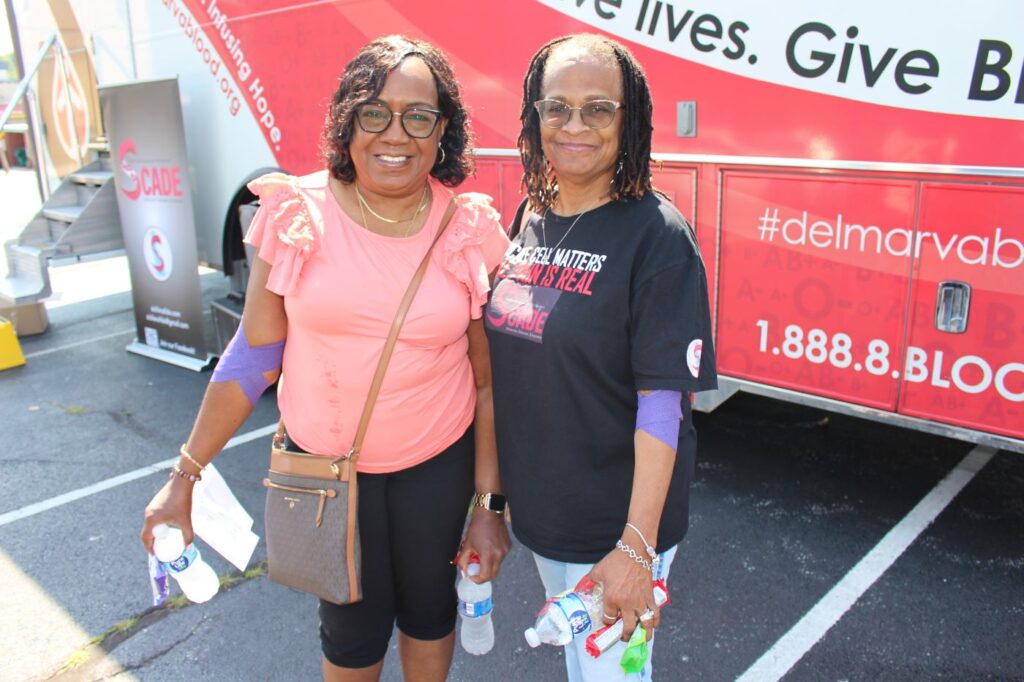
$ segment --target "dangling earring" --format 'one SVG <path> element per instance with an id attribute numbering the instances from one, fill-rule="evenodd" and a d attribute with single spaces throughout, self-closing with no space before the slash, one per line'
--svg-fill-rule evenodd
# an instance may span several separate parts
<path id="1" fill-rule="evenodd" d="M 545 158 L 544 160 L 545 174 L 550 182 L 552 183 L 555 181 L 556 175 L 555 171 L 553 167 L 549 161 Z"/>
<path id="2" fill-rule="evenodd" d="M 438 147 L 441 156 L 440 160 L 436 162 L 436 165 L 443 165 L 446 159 L 445 151 L 441 142 L 440 141 Z"/>
<path id="3" fill-rule="evenodd" d="M 544 157 L 545 177 L 549 199 L 552 200 L 557 193 L 557 176 L 553 167 L 549 161 Z"/>

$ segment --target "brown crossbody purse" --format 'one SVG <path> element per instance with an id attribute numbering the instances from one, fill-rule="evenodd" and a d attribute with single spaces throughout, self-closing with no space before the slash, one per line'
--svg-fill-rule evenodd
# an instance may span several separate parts
<path id="1" fill-rule="evenodd" d="M 448 207 L 433 241 L 409 284 L 393 321 L 369 390 L 350 451 L 336 458 L 286 450 L 284 424 L 282 419 L 273 438 L 269 471 L 263 483 L 267 490 L 265 518 L 269 578 L 273 581 L 314 595 L 326 601 L 341 605 L 361 601 L 361 555 L 359 538 L 356 463 L 389 360 L 406 315 L 426 271 L 434 247 L 444 232 L 457 206 L 453 200 Z"/>

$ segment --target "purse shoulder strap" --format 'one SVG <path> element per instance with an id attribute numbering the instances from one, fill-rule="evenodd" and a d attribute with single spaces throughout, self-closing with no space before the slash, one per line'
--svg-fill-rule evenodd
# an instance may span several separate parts
<path id="1" fill-rule="evenodd" d="M 517 210 L 508 234 L 509 239 L 515 239 L 522 231 L 528 221 L 530 216 L 533 212 L 529 209 L 529 197 L 522 200 Z"/>
<path id="2" fill-rule="evenodd" d="M 409 309 L 427 269 L 434 247 L 445 231 L 458 206 L 457 201 L 454 197 L 450 202 L 443 216 L 438 230 L 409 284 L 393 320 L 389 333 L 377 365 L 350 450 L 345 454 L 334 460 L 335 464 L 350 458 L 354 460 L 359 454 L 378 394 L 399 333 Z M 283 417 L 279 421 L 273 440 L 276 447 L 283 447 L 285 430 Z"/>
<path id="3" fill-rule="evenodd" d="M 392 323 L 389 334 L 383 349 L 369 390 L 350 451 L 338 459 L 353 458 L 359 454 L 378 394 L 400 330 L 410 307 L 428 267 L 432 251 L 447 227 L 458 206 L 457 201 L 453 197 L 442 219 L 439 229 L 408 286 Z"/>

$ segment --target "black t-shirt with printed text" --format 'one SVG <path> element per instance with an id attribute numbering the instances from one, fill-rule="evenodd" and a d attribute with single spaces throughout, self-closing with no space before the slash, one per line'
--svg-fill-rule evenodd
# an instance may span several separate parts
<path id="1" fill-rule="evenodd" d="M 614 201 L 579 216 L 529 215 L 499 269 L 484 317 L 492 356 L 493 383 L 501 483 L 510 505 L 513 530 L 523 545 L 549 559 L 577 563 L 595 563 L 613 549 L 627 519 L 634 468 L 634 436 L 638 390 L 671 390 L 683 392 L 683 418 L 672 479 L 659 528 L 658 552 L 664 551 L 682 540 L 688 525 L 688 495 L 694 469 L 696 444 L 688 393 L 717 387 L 705 271 L 691 228 L 669 201 L 653 193 L 639 200 Z M 513 226 L 520 226 L 522 206 Z"/>

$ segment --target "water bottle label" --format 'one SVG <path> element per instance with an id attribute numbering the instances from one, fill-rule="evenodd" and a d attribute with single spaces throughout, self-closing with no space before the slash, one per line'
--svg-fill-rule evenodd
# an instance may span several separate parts
<path id="1" fill-rule="evenodd" d="M 576 593 L 573 592 L 557 599 L 555 602 L 565 615 L 570 626 L 574 637 L 582 633 L 589 631 L 592 625 L 590 616 L 586 606 Z"/>
<path id="2" fill-rule="evenodd" d="M 467 617 L 474 618 L 486 615 L 492 612 L 493 606 L 491 597 L 479 602 L 465 602 L 460 600 L 458 606 L 459 612 Z"/>
<path id="3" fill-rule="evenodd" d="M 198 551 L 194 545 L 189 545 L 178 558 L 170 562 L 164 562 L 164 565 L 169 572 L 174 573 L 181 573 L 196 561 L 198 555 Z"/>

